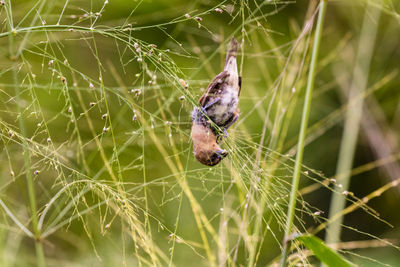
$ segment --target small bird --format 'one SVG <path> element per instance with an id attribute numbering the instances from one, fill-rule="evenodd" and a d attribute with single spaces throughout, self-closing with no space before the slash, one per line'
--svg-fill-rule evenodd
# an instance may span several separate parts
<path id="1" fill-rule="evenodd" d="M 210 122 L 210 120 L 224 132 L 224 136 L 228 135 L 227 130 L 239 117 L 239 112 L 238 105 L 241 86 L 241 78 L 238 74 L 236 58 L 237 55 L 238 43 L 233 37 L 229 43 L 225 63 L 224 70 L 214 78 L 199 101 L 200 107 L 195 107 L 192 113 L 192 135 L 194 154 L 197 160 L 206 165 L 213 166 L 219 163 L 223 158 L 227 156 L 228 152 L 220 148 L 219 143 L 222 139 L 220 133 Z"/>

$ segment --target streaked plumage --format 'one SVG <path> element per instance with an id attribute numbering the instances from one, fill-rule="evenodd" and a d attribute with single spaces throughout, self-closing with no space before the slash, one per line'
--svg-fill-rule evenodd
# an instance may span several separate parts
<path id="1" fill-rule="evenodd" d="M 195 157 L 202 163 L 206 165 L 212 166 L 218 163 L 226 156 L 227 152 L 221 149 L 218 144 L 221 139 L 220 134 L 215 128 L 211 126 L 209 119 L 213 121 L 216 125 L 224 131 L 227 136 L 227 129 L 238 119 L 239 115 L 238 103 L 241 86 L 241 79 L 238 74 L 236 58 L 237 54 L 238 44 L 236 40 L 232 38 L 229 45 L 225 61 L 225 66 L 223 71 L 215 77 L 208 87 L 206 91 L 199 101 L 200 107 L 195 107 L 192 114 L 192 119 L 193 123 L 192 130 L 192 135 Z M 220 160 L 212 160 L 217 158 Z"/>

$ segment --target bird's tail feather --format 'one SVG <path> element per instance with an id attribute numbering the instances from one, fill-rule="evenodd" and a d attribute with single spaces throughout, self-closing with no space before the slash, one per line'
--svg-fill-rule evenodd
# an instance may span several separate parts
<path id="1" fill-rule="evenodd" d="M 236 59 L 238 47 L 238 43 L 236 39 L 234 38 L 233 37 L 228 45 L 228 47 L 226 56 L 225 65 L 228 62 L 231 57 L 235 57 Z"/>

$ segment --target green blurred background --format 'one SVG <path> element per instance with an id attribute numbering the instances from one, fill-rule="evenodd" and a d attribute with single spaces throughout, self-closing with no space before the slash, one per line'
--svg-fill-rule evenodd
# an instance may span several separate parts
<path id="1" fill-rule="evenodd" d="M 95 1 L 7 1 L 0 8 L 1 27 L 0 42 L 0 177 L 1 181 L 0 266 L 32 266 L 38 263 L 34 240 L 22 228 L 34 233 L 34 217 L 43 218 L 43 225 L 36 236 L 45 236 L 41 241 L 47 266 L 211 266 L 213 258 L 220 265 L 247 266 L 252 256 L 256 266 L 274 265 L 280 254 L 287 203 L 313 36 L 306 24 L 315 15 L 316 1 L 179 1 L 127 1 L 123 0 Z M 318 186 L 334 177 L 343 128 L 347 94 L 351 80 L 366 1 L 328 1 L 328 11 L 324 27 L 304 161 L 308 169 L 299 186 L 309 190 L 299 197 L 296 223 L 300 232 L 312 231 L 327 218 L 333 186 Z M 400 55 L 400 3 L 383 0 L 381 17 L 364 101 L 392 153 L 382 162 L 367 134 L 368 129 L 361 128 L 354 163 L 354 173 L 349 191 L 359 199 L 399 178 L 388 174 L 384 167 L 398 168 L 400 117 L 399 65 Z M 214 168 L 203 167 L 193 158 L 190 137 L 190 112 L 209 82 L 223 67 L 226 44 L 233 35 L 242 43 L 238 59 L 243 81 L 240 103 L 241 116 L 222 145 L 230 151 L 230 156 Z M 399 237 L 400 215 L 399 211 L 400 187 L 395 185 L 367 203 L 371 210 L 359 208 L 345 216 L 342 237 L 344 255 L 361 266 L 400 266 Z M 300 247 L 292 259 L 301 266 L 318 264 Z M 32 177 L 37 215 L 32 214 L 28 181 Z M 17 33 L 9 36 L 9 14 L 9 9 Z M 26 164 L 26 153 L 32 163 Z M 324 238 L 324 230 L 316 234 Z"/>

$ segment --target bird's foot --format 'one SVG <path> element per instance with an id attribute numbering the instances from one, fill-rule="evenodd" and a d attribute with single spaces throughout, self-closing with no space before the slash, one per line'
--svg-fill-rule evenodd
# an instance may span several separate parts
<path id="1" fill-rule="evenodd" d="M 239 113 L 235 113 L 235 114 L 232 120 L 225 126 L 224 131 L 225 131 L 229 128 L 237 121 L 239 117 Z"/>
<path id="2" fill-rule="evenodd" d="M 227 128 L 224 128 L 223 130 L 224 134 L 224 138 L 227 138 L 229 135 L 227 131 Z"/>
<path id="3" fill-rule="evenodd" d="M 219 102 L 220 100 L 221 102 L 221 98 L 217 98 L 212 101 L 206 104 L 205 106 L 201 107 L 203 112 L 206 112 L 207 109 L 213 105 Z"/>

